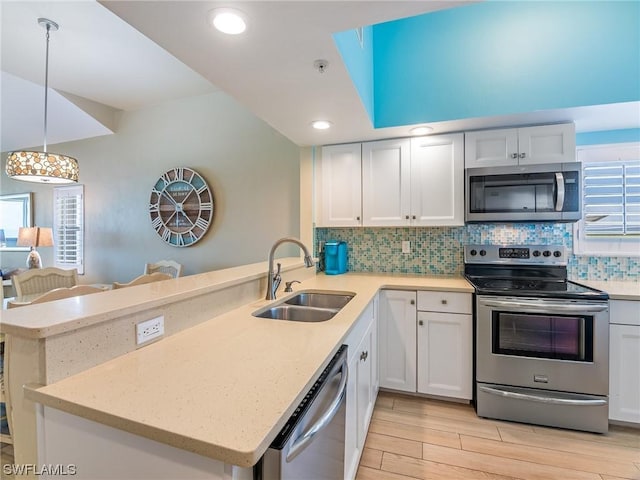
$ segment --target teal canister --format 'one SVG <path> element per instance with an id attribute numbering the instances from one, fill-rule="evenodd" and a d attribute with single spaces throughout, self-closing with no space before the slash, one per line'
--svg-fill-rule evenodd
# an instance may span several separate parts
<path id="1" fill-rule="evenodd" d="M 324 246 L 325 262 L 325 273 L 329 275 L 333 275 L 345 273 L 347 270 L 347 244 L 343 241 L 327 241 Z"/>

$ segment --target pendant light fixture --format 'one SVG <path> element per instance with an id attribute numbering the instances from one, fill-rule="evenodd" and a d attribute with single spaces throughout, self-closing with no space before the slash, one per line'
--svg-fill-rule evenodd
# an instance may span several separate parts
<path id="1" fill-rule="evenodd" d="M 44 136 L 43 151 L 18 151 L 10 152 L 7 159 L 5 171 L 10 178 L 23 181 L 43 183 L 70 183 L 77 182 L 79 170 L 77 160 L 69 156 L 47 152 L 47 119 L 48 85 L 49 32 L 60 29 L 57 23 L 45 18 L 38 18 L 38 22 L 46 31 L 45 89 L 44 100 Z"/>

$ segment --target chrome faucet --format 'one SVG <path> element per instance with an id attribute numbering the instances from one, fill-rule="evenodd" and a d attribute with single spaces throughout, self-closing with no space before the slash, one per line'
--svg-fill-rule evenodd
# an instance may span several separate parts
<path id="1" fill-rule="evenodd" d="M 274 254 L 277 247 L 284 243 L 293 243 L 299 246 L 303 250 L 304 256 L 304 263 L 307 268 L 314 266 L 313 260 L 306 246 L 298 239 L 291 237 L 286 237 L 280 239 L 275 242 L 270 251 L 268 259 L 269 268 L 267 278 L 267 287 L 266 300 L 272 300 L 276 299 L 276 291 L 281 281 L 280 270 L 281 265 L 278 263 L 278 270 L 274 275 Z"/>

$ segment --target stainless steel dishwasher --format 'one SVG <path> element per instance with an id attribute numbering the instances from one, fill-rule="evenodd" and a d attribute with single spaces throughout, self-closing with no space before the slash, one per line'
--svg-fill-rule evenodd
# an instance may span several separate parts
<path id="1" fill-rule="evenodd" d="M 336 480 L 344 478 L 345 428 L 346 390 L 348 376 L 347 361 L 347 345 L 342 345 L 259 462 L 254 468 L 254 480 Z"/>

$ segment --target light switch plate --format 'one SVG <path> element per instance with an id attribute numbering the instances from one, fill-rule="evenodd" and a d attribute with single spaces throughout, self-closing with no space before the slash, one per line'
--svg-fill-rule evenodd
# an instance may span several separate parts
<path id="1" fill-rule="evenodd" d="M 411 253 L 411 248 L 410 241 L 402 241 L 402 253 L 407 254 L 407 253 Z"/>

